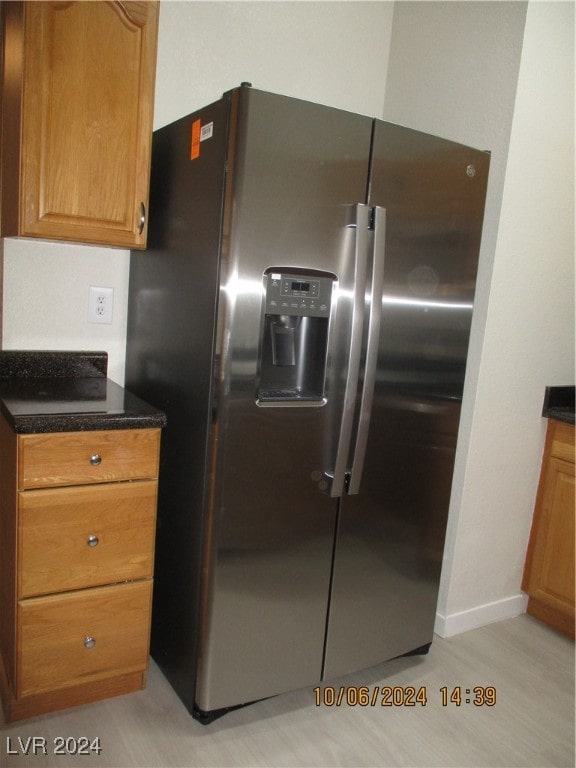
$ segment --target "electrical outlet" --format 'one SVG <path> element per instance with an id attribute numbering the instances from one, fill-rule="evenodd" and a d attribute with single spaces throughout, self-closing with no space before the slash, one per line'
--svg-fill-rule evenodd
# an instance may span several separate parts
<path id="1" fill-rule="evenodd" d="M 95 323 L 112 324 L 113 300 L 113 288 L 98 287 L 90 286 L 89 291 L 89 299 L 88 322 Z"/>

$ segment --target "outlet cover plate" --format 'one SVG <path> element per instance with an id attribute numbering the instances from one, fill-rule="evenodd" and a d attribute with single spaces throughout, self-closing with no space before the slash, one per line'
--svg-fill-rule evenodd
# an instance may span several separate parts
<path id="1" fill-rule="evenodd" d="M 90 286 L 89 291 L 89 298 L 88 321 L 91 323 L 108 324 L 112 324 L 113 300 L 113 288 L 105 287 L 100 287 Z"/>

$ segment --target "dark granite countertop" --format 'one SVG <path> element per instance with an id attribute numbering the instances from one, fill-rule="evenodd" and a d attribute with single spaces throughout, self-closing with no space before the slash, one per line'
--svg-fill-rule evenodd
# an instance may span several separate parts
<path id="1" fill-rule="evenodd" d="M 107 352 L 18 351 L 0 351 L 0 407 L 12 429 L 18 434 L 165 427 L 166 415 L 107 378 Z"/>
<path id="2" fill-rule="evenodd" d="M 545 388 L 545 394 L 542 415 L 547 418 L 554 419 L 571 424 L 575 424 L 575 386 L 549 386 Z"/>

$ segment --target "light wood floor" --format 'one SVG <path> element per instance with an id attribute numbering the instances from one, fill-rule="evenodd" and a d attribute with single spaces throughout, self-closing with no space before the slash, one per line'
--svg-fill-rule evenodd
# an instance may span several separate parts
<path id="1" fill-rule="evenodd" d="M 312 688 L 286 694 L 234 712 L 206 727 L 197 723 L 189 715 L 155 665 L 151 666 L 147 691 L 0 727 L 0 766 L 26 768 L 33 766 L 125 767 L 262 766 L 269 768 L 296 766 L 438 766 L 574 767 L 574 644 L 526 615 L 448 639 L 436 638 L 428 656 L 395 660 L 358 675 L 335 681 L 334 687 L 365 685 L 372 694 L 377 686 L 426 687 L 427 706 L 316 706 Z M 88 756 L 54 755 L 55 745 L 81 736 L 100 739 L 101 754 Z M 477 686 L 495 686 L 497 699 L 494 707 L 466 705 L 465 689 Z M 441 687 L 452 689 L 462 687 L 462 705 L 442 705 Z M 39 746 L 45 743 L 48 754 L 22 755 L 28 736 L 37 736 Z"/>

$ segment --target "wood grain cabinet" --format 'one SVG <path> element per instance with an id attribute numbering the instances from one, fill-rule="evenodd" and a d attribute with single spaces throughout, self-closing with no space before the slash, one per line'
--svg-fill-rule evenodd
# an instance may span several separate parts
<path id="1" fill-rule="evenodd" d="M 545 448 L 522 586 L 529 597 L 527 612 L 566 634 L 574 639 L 575 601 L 575 465 L 574 426 L 551 419 L 548 424 Z"/>
<path id="2" fill-rule="evenodd" d="M 148 666 L 160 429 L 144 429 L 16 435 L 3 418 L 0 422 L 0 599 L 2 607 L 0 647 L 3 664 L 0 689 L 6 717 L 9 721 L 144 688 Z"/>
<path id="3" fill-rule="evenodd" d="M 158 20 L 158 2 L 100 1 L 81 1 L 13 2 L 2 3 L 3 22 L 2 113 L 2 203 L 1 232 L 3 236 L 23 236 L 143 249 L 146 245 L 148 198 Z"/>

